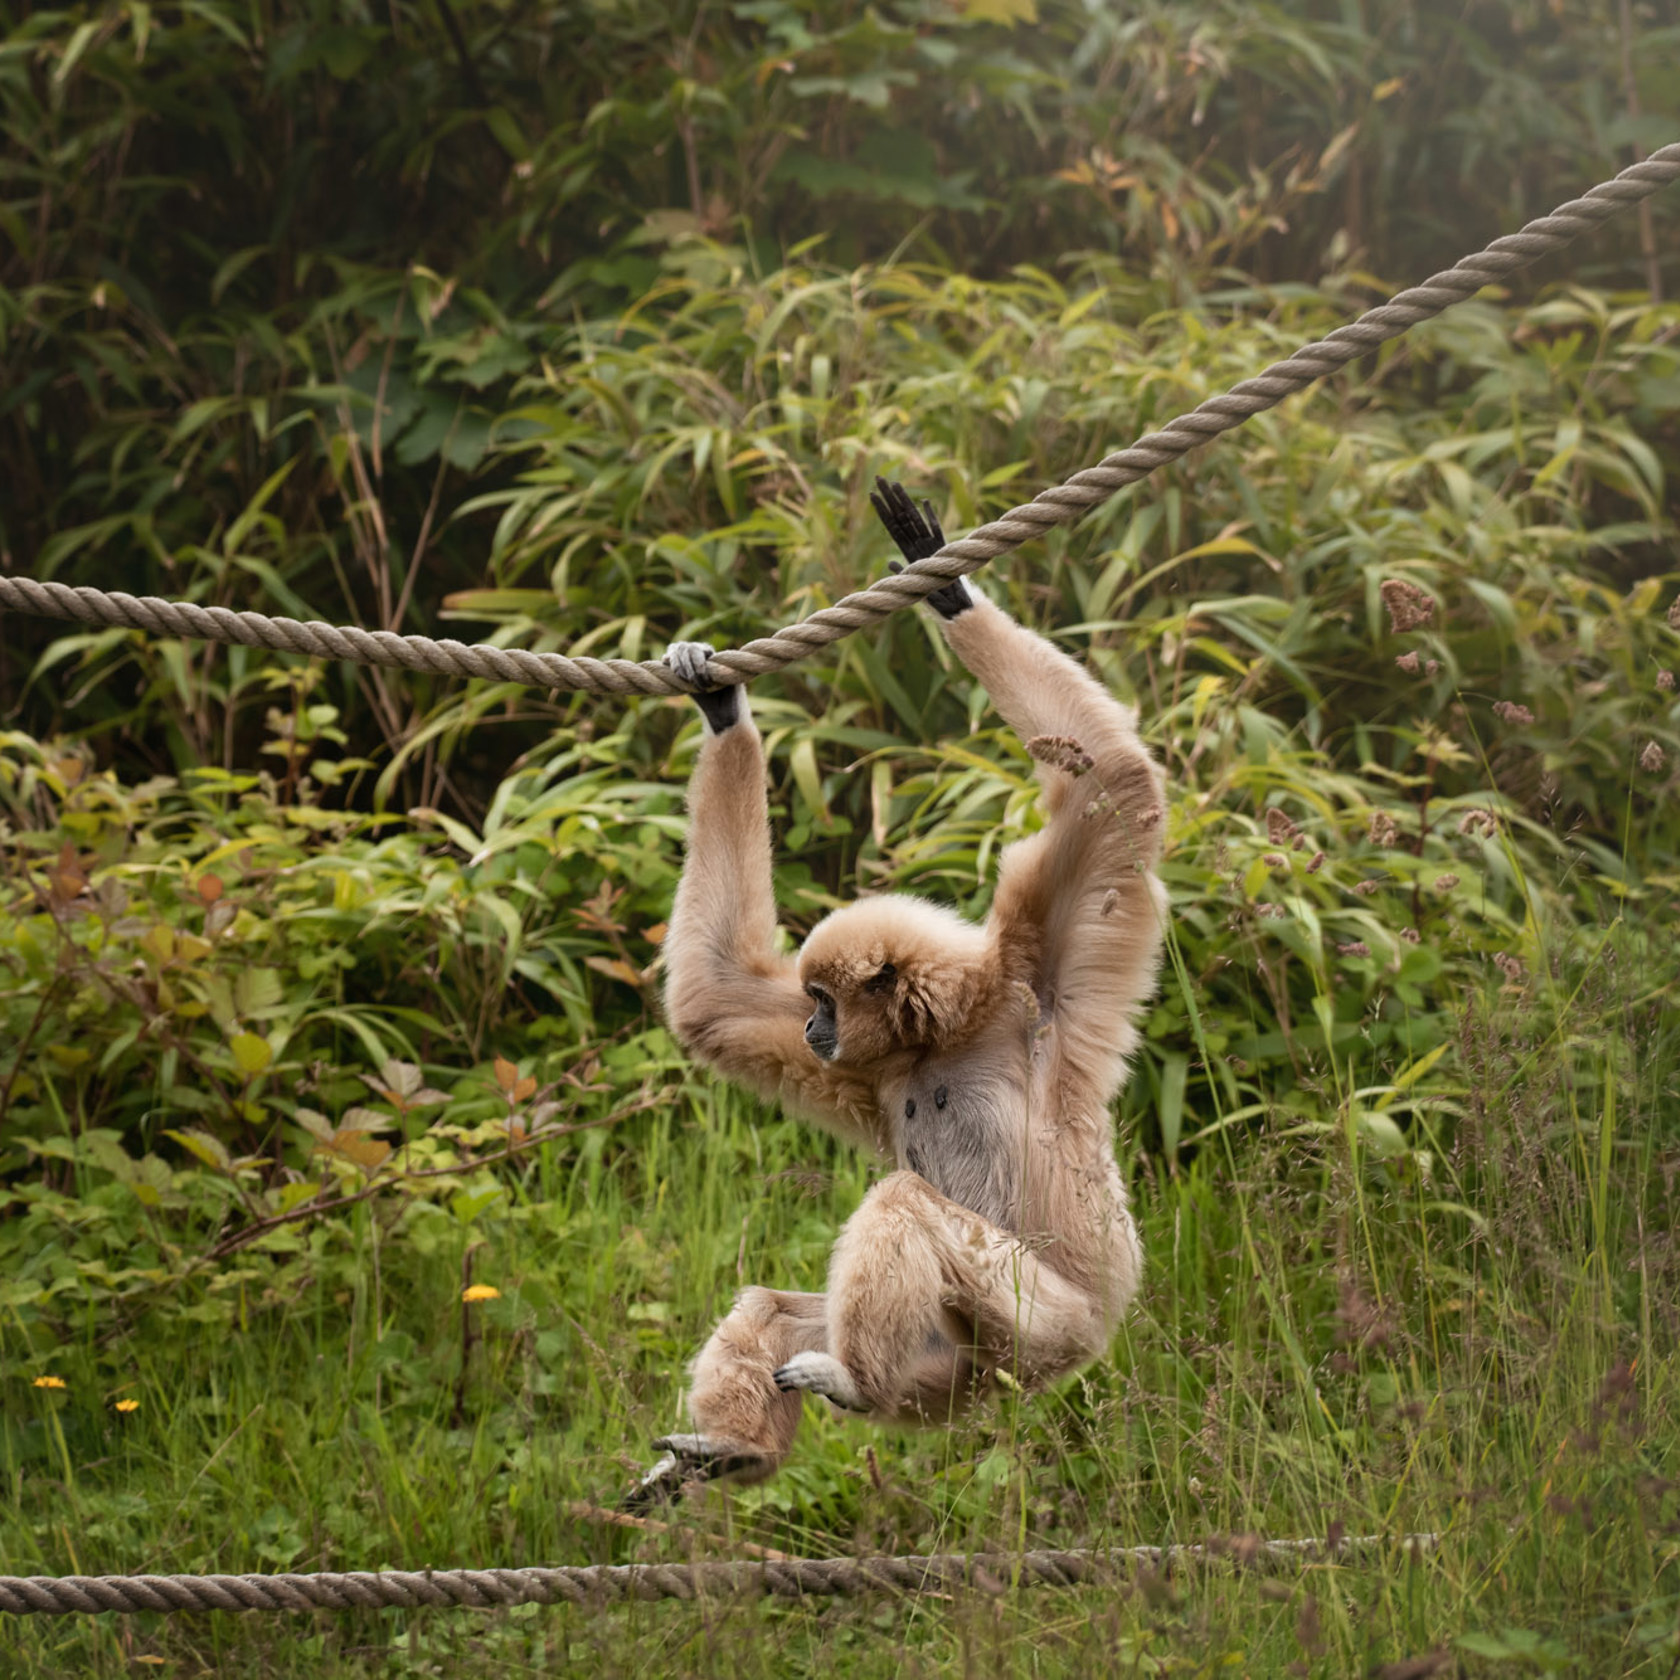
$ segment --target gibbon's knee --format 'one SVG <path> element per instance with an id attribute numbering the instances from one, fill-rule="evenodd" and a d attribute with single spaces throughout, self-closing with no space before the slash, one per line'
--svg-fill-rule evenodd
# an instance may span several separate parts
<path id="1" fill-rule="evenodd" d="M 900 1170 L 879 1181 L 843 1229 L 830 1266 L 829 1350 L 847 1372 L 856 1396 L 845 1401 L 871 1413 L 896 1414 L 914 1385 L 915 1368 L 935 1336 L 962 1336 L 964 1324 L 949 1308 L 961 1294 L 960 1266 L 954 1264 L 952 1222 L 982 1223 L 946 1201 L 917 1174 Z"/>
<path id="2" fill-rule="evenodd" d="M 1112 1318 L 1093 1294 L 1067 1278 L 1011 1235 L 942 1196 L 914 1173 L 898 1172 L 881 1181 L 849 1223 L 837 1247 L 830 1279 L 830 1351 L 843 1363 L 862 1401 L 870 1411 L 893 1412 L 906 1405 L 933 1337 L 942 1336 L 980 1368 L 1005 1370 L 1023 1388 L 1038 1388 L 1100 1356 L 1110 1341 Z"/>

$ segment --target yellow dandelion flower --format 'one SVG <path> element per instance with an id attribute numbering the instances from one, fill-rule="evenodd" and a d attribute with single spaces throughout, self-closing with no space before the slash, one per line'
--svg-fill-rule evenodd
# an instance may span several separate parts
<path id="1" fill-rule="evenodd" d="M 131 1413 L 137 1410 L 140 1402 L 131 1398 L 119 1399 L 114 1404 L 114 1409 L 120 1413 Z"/>
<path id="2" fill-rule="evenodd" d="M 465 1303 L 476 1303 L 500 1298 L 501 1291 L 494 1286 L 483 1284 L 476 1284 L 463 1289 L 461 1300 Z"/>
<path id="3" fill-rule="evenodd" d="M 47 1389 L 62 1390 L 66 1388 L 66 1382 L 59 1376 L 47 1375 L 33 1379 L 33 1386 L 39 1389 Z"/>

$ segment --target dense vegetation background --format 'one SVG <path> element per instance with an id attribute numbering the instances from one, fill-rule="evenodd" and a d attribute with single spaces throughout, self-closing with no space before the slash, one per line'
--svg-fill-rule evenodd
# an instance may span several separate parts
<path id="1" fill-rule="evenodd" d="M 25 1627 L 5 1673 L 546 1671 L 1344 1673 L 1673 1672 L 1680 1659 L 1680 1271 L 1671 1210 L 1680 1157 L 1680 537 L 1680 194 L 1670 192 L 1512 286 L 1460 309 L 996 568 L 983 584 L 1138 700 L 1172 784 L 1172 960 L 1118 1124 L 1151 1259 L 1145 1299 L 1111 1360 L 1054 1396 L 921 1439 L 811 1419 L 793 1465 L 770 1487 L 685 1507 L 669 1532 L 598 1520 L 677 1411 L 683 1361 L 742 1280 L 812 1287 L 869 1166 L 688 1070 L 657 1019 L 658 943 L 678 864 L 693 709 L 448 682 L 19 618 L 0 621 L 0 1567 L 10 1573 L 348 1567 L 688 1556 L 750 1542 L 808 1554 L 1430 1529 L 1440 1548 L 1277 1581 L 1214 1571 L 1097 1594 L 847 1608 Z M 339 622 L 647 658 L 679 634 L 740 643 L 832 600 L 883 569 L 865 487 L 881 471 L 934 498 L 951 530 L 977 523 L 1680 134 L 1680 23 L 1656 0 L 1291 0 L 819 0 L 130 4 L 0 10 L 0 564 L 12 573 Z M 912 887 L 983 911 L 997 849 L 1034 822 L 1031 767 L 917 613 L 753 688 L 773 756 L 782 898 L 794 933 L 859 889 Z M 1411 586 L 1412 618 L 1384 610 L 1384 581 Z"/>

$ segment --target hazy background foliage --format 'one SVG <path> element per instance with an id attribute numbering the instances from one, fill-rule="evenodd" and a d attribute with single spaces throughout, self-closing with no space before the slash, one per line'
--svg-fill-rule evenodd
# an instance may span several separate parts
<path id="1" fill-rule="evenodd" d="M 318 1567 L 682 1554 L 735 1531 L 790 1551 L 1128 1540 L 1350 1527 L 1448 1529 L 1439 1561 L 1275 1595 L 1226 1579 L 1050 1608 L 690 1622 L 424 1624 L 438 1660 L 805 1667 L 1022 1663 L 1334 1673 L 1447 1651 L 1439 1668 L 1667 1672 L 1680 1651 L 1675 1494 L 1680 824 L 1679 193 L 1515 282 L 1463 307 L 991 570 L 981 583 L 1137 700 L 1170 775 L 1174 948 L 1118 1123 L 1152 1258 L 1147 1296 L 1114 1359 L 1052 1400 L 919 1441 L 814 1422 L 785 1476 L 664 1536 L 606 1530 L 566 1502 L 610 1500 L 676 1409 L 683 1360 L 741 1280 L 812 1287 L 867 1167 L 691 1072 L 658 1022 L 658 946 L 678 864 L 693 709 L 429 679 L 7 616 L 0 626 L 0 1456 L 8 1569 Z M 980 522 L 1680 134 L 1680 25 L 1656 3 L 1308 4 L 909 0 L 906 4 L 262 4 L 0 9 L 0 564 L 19 574 L 338 622 L 644 658 L 681 634 L 738 644 L 831 601 L 884 567 L 865 491 L 880 471 L 933 498 L 952 531 Z M 1031 766 L 916 612 L 752 688 L 771 748 L 781 897 L 794 933 L 856 891 L 910 887 L 984 911 L 997 850 L 1034 821 Z M 168 1661 L 354 1673 L 432 1660 L 387 1618 L 320 1632 L 146 1630 Z M 29 1663 L 127 1662 L 134 1647 L 96 1626 L 40 1634 Z M 1429 617 L 1396 631 L 1379 590 L 1398 579 Z"/>

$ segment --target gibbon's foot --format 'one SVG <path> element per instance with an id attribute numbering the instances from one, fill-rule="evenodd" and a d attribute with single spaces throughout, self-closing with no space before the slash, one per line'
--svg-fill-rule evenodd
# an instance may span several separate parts
<path id="1" fill-rule="evenodd" d="M 860 1413 L 870 1410 L 845 1367 L 831 1355 L 816 1351 L 804 1351 L 795 1355 L 772 1375 L 778 1389 L 784 1392 L 799 1390 L 818 1394 L 840 1409 Z"/>
<path id="2" fill-rule="evenodd" d="M 690 688 L 711 733 L 721 733 L 740 720 L 740 685 L 716 687 L 708 685 L 708 662 L 715 651 L 711 644 L 700 642 L 678 642 L 670 645 L 664 656 L 664 663 Z"/>
<path id="3" fill-rule="evenodd" d="M 907 561 L 929 557 L 944 546 L 946 540 L 941 525 L 929 502 L 924 501 L 920 512 L 902 486 L 878 477 L 870 499 L 879 518 Z M 973 599 L 963 578 L 957 578 L 933 591 L 924 599 L 948 621 L 973 605 Z M 889 570 L 895 574 L 903 569 L 902 562 L 889 562 Z"/>
<path id="4" fill-rule="evenodd" d="M 705 1482 L 754 1472 L 765 1473 L 773 1466 L 765 1455 L 731 1442 L 715 1442 L 699 1434 L 680 1434 L 657 1439 L 652 1445 L 664 1454 L 620 1500 L 618 1509 L 630 1515 L 641 1513 L 659 1504 L 676 1502 L 688 1484 Z"/>

